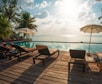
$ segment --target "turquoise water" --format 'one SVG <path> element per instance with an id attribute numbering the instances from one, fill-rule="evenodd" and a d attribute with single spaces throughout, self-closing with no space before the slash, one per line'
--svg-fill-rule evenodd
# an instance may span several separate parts
<path id="1" fill-rule="evenodd" d="M 83 49 L 87 51 L 88 53 L 89 44 L 77 43 L 55 43 L 41 42 L 18 42 L 14 43 L 17 44 L 21 46 L 31 47 L 35 47 L 36 44 L 41 44 L 46 45 L 50 48 L 56 48 L 60 50 L 68 51 L 70 49 Z M 93 52 L 97 52 L 102 51 L 102 44 L 91 44 L 91 46 L 90 51 Z"/>
<path id="2" fill-rule="evenodd" d="M 50 48 L 56 48 L 60 50 L 69 51 L 69 49 L 82 49 L 87 51 L 88 53 L 89 43 L 89 36 L 56 36 L 58 37 L 52 36 L 48 36 L 44 35 L 46 36 L 35 36 L 33 37 L 33 41 L 29 42 L 13 42 L 16 44 L 22 46 L 31 47 L 35 47 L 36 44 L 41 44 L 46 45 Z M 92 39 L 92 44 L 90 46 L 90 52 L 102 52 L 102 38 L 101 40 L 102 37 L 100 36 L 93 36 Z M 74 43 L 75 42 L 77 43 Z M 97 43 L 99 44 L 96 44 Z"/>

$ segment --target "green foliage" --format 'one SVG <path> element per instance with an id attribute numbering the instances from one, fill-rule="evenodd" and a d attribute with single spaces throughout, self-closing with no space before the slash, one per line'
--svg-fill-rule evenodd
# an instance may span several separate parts
<path id="1" fill-rule="evenodd" d="M 101 16 L 97 19 L 102 19 L 102 16 Z"/>
<path id="2" fill-rule="evenodd" d="M 0 13 L 4 14 L 4 15 L 10 22 L 14 22 L 15 23 L 19 20 L 20 12 L 18 11 L 21 11 L 21 8 L 17 6 L 17 0 L 1 0 L 0 3 L 1 3 L 0 6 Z"/>
<path id="3" fill-rule="evenodd" d="M 6 17 L 2 14 L 0 14 L 0 39 L 5 39 L 9 38 L 12 33 L 10 24 Z"/>
<path id="4" fill-rule="evenodd" d="M 12 31 L 11 31 L 13 27 L 12 27 L 11 23 L 15 23 L 16 24 L 14 25 L 19 24 L 19 28 L 26 28 L 33 29 L 38 30 L 36 29 L 37 25 L 33 24 L 36 20 L 35 21 L 35 17 L 31 17 L 30 15 L 31 14 L 27 12 L 23 12 L 21 7 L 18 6 L 17 3 L 18 0 L 0 0 L 0 39 L 5 39 L 9 38 L 12 33 Z"/>
<path id="5" fill-rule="evenodd" d="M 101 16 L 97 19 L 101 20 L 102 18 L 102 16 Z M 102 25 L 102 22 L 101 23 Z"/>
<path id="6" fill-rule="evenodd" d="M 21 17 L 19 27 L 17 28 L 26 28 L 33 29 L 37 31 L 36 27 L 38 26 L 34 24 L 35 20 L 36 22 L 35 17 L 31 17 L 29 12 L 25 12 L 27 11 L 23 12 Z"/>
<path id="7" fill-rule="evenodd" d="M 101 21 L 100 23 L 102 24 L 102 19 L 102 15 L 98 17 L 99 21 L 100 19 Z M 102 9 L 101 7 L 101 11 L 102 13 Z"/>

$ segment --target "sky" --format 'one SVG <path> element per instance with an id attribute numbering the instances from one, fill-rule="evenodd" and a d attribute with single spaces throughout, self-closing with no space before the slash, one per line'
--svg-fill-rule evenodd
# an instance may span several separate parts
<path id="1" fill-rule="evenodd" d="M 100 23 L 102 20 L 98 20 L 98 17 L 101 16 L 102 16 L 102 0 L 17 0 L 19 1 L 18 3 L 23 9 L 23 10 L 27 11 L 31 13 L 31 16 L 34 16 L 36 18 L 36 22 L 34 23 L 38 26 L 37 29 L 38 31 L 36 32 L 35 30 L 35 34 L 38 35 L 73 35 L 84 34 L 84 33 L 80 31 L 80 28 L 86 25 L 91 24 L 99 24 L 100 26 Z M 99 34 L 102 35 L 102 33 Z"/>

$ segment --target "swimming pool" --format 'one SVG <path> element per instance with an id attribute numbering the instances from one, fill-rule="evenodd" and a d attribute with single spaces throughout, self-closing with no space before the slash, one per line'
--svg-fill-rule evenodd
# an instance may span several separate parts
<path id="1" fill-rule="evenodd" d="M 87 43 L 81 42 L 83 43 L 79 42 L 60 42 L 46 41 L 24 41 L 20 42 L 22 41 L 18 41 L 13 43 L 21 46 L 25 46 L 29 48 L 30 47 L 35 47 L 36 44 L 41 44 L 46 45 L 50 48 L 56 48 L 60 50 L 67 51 L 70 49 L 82 49 L 87 51 L 88 53 L 89 44 Z M 102 44 L 100 43 L 94 43 L 90 45 L 91 47 L 90 48 L 90 52 L 102 52 Z"/>

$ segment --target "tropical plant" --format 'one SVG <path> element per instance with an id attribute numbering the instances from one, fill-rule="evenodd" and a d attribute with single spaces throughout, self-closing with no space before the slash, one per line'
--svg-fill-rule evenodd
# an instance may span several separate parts
<path id="1" fill-rule="evenodd" d="M 20 7 L 17 5 L 17 2 L 18 0 L 0 0 L 0 14 L 2 14 L 5 19 L 6 22 L 3 22 L 2 19 L 0 19 L 0 24 L 4 24 L 5 23 L 5 25 L 8 25 L 9 24 L 9 27 L 7 27 L 6 28 L 4 27 L 4 29 L 3 29 L 3 26 L 0 26 L 0 38 L 5 39 L 6 37 L 9 38 L 11 33 L 13 32 L 11 31 L 12 29 L 11 28 L 13 28 L 14 25 L 16 26 L 16 24 L 13 24 L 13 26 L 12 26 L 12 23 L 17 23 L 19 20 L 22 11 L 21 7 Z M 6 34 L 7 36 L 5 36 Z M 13 34 L 12 37 L 13 37 Z M 7 32 L 5 33 L 5 32 Z M 2 22 L 2 23 L 1 22 Z M 9 28 L 10 27 L 10 28 Z M 2 31 L 3 31 L 3 32 Z M 1 33 L 2 32 L 2 33 Z M 15 37 L 14 37 L 15 38 Z"/>
<path id="2" fill-rule="evenodd" d="M 100 19 L 98 20 L 102 19 L 102 17 L 101 15 L 98 19 Z M 101 23 L 102 25 L 102 22 Z"/>
<path id="3" fill-rule="evenodd" d="M 19 18 L 21 11 L 21 7 L 18 7 L 17 4 L 17 0 L 1 0 L 0 3 L 0 13 L 4 14 L 5 17 L 11 22 L 12 22 L 16 23 L 19 19 Z"/>
<path id="4" fill-rule="evenodd" d="M 12 33 L 12 32 L 11 28 L 10 23 L 7 19 L 3 14 L 0 14 L 0 39 L 6 39 L 10 38 L 10 37 Z"/>
<path id="5" fill-rule="evenodd" d="M 36 22 L 35 17 L 31 17 L 30 13 L 25 11 L 22 13 L 22 14 L 20 22 L 18 29 L 21 28 L 25 28 L 32 29 L 33 31 L 33 29 L 37 31 L 36 27 L 37 29 L 37 25 L 34 24 L 35 20 Z"/>
<path id="6" fill-rule="evenodd" d="M 1 23 L 0 24 L 1 24 L 0 29 L 0 38 L 4 38 L 7 32 L 8 32 L 7 36 L 9 37 L 11 32 L 11 28 L 13 28 L 12 25 L 12 23 L 17 23 L 17 25 L 15 24 L 16 27 L 19 23 L 19 27 L 17 28 L 24 28 L 28 27 L 26 28 L 37 30 L 36 27 L 38 26 L 32 23 L 35 22 L 35 17 L 31 17 L 30 15 L 31 14 L 27 12 L 23 12 L 21 7 L 18 6 L 17 3 L 18 0 L 0 0 L 0 14 L 4 15 L 2 16 L 3 18 L 2 20 L 2 17 L 0 20 Z M 5 26 L 6 25 L 4 28 L 3 30 L 3 26 L 2 23 L 3 25 L 5 22 Z M 5 20 L 4 21 L 4 23 L 3 23 L 3 19 Z M 2 30 L 4 32 L 1 33 Z M 8 25 L 9 23 L 9 27 Z"/>

